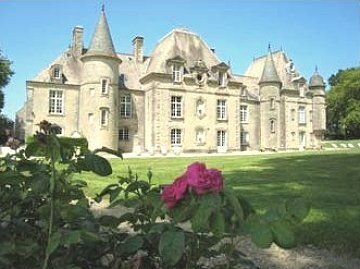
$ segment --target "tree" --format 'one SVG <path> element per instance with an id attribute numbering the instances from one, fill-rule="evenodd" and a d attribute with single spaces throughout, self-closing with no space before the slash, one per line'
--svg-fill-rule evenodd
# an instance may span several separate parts
<path id="1" fill-rule="evenodd" d="M 6 86 L 10 81 L 11 76 L 15 73 L 11 70 L 10 64 L 11 66 L 11 61 L 9 61 L 6 57 L 1 54 L 1 49 L 0 52 L 0 114 L 4 106 L 4 94 L 2 90 L 2 88 Z"/>
<path id="2" fill-rule="evenodd" d="M 331 87 L 327 94 L 326 100 L 327 104 L 327 124 L 328 136 L 331 138 L 341 139 L 356 138 L 360 138 L 360 67 L 343 70 L 340 70 L 329 78 L 329 83 Z"/>

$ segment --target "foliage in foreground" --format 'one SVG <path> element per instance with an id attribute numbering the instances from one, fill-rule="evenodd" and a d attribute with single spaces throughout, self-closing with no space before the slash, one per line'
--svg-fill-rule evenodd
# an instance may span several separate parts
<path id="1" fill-rule="evenodd" d="M 104 196 L 109 196 L 110 206 L 128 208 L 127 212 L 119 217 L 104 215 L 96 219 L 90 210 L 89 200 L 84 194 L 85 181 L 72 179 L 72 174 L 90 171 L 102 176 L 109 176 L 113 171 L 108 161 L 96 154 L 100 151 L 79 150 L 79 144 L 61 141 L 53 132 L 51 123 L 43 122 L 40 126 L 42 131 L 36 134 L 34 140 L 25 149 L 14 156 L 8 156 L 1 160 L 0 191 L 0 267 L 11 268 L 68 268 L 202 268 L 199 262 L 200 257 L 214 257 L 220 254 L 225 254 L 225 261 L 216 268 L 235 268 L 236 264 L 246 263 L 250 266 L 251 262 L 243 257 L 234 247 L 233 240 L 236 235 L 248 233 L 256 244 L 261 247 L 268 247 L 273 243 L 285 248 L 294 247 L 295 237 L 291 227 L 307 215 L 309 208 L 299 199 L 295 199 L 268 211 L 263 217 L 258 216 L 247 201 L 233 192 L 231 188 L 222 184 L 221 172 L 208 169 L 202 164 L 192 164 L 181 178 L 186 185 L 181 185 L 179 194 L 176 181 L 170 186 L 162 187 L 151 185 L 152 173 L 149 171 L 147 180 L 141 180 L 130 168 L 127 176 L 119 177 L 118 183 L 109 185 L 94 199 L 99 202 Z M 174 202 L 169 204 L 169 191 L 173 186 Z M 224 237 L 230 237 L 230 243 L 218 244 Z M 119 225 L 126 224 L 127 229 L 118 229 Z M 194 166 L 203 168 L 189 172 Z M 107 149 L 101 149 L 109 153 L 117 153 Z"/>

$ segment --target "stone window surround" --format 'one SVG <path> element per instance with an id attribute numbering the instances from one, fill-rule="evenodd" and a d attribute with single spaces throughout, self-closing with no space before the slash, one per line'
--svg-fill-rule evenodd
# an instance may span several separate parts
<path id="1" fill-rule="evenodd" d="M 298 123 L 301 124 L 306 124 L 306 110 L 305 106 L 299 106 L 298 111 Z"/>
<path id="2" fill-rule="evenodd" d="M 131 94 L 124 94 L 120 96 L 120 117 L 123 118 L 131 118 L 132 116 L 132 101 Z"/>
<path id="3" fill-rule="evenodd" d="M 183 134 L 183 130 L 181 128 L 175 127 L 170 129 L 170 143 L 172 147 L 177 146 L 181 146 L 182 144 Z"/>
<path id="4" fill-rule="evenodd" d="M 102 77 L 100 80 L 101 90 L 101 94 L 104 95 L 108 95 L 109 93 L 110 78 L 106 77 Z"/>
<path id="5" fill-rule="evenodd" d="M 50 89 L 49 92 L 49 111 L 48 111 L 50 115 L 63 115 L 64 113 L 64 94 L 65 94 L 63 90 L 55 89 Z"/>
<path id="6" fill-rule="evenodd" d="M 109 116 L 110 112 L 109 108 L 105 107 L 101 107 L 100 110 L 100 124 L 101 128 L 107 128 L 109 124 Z"/>

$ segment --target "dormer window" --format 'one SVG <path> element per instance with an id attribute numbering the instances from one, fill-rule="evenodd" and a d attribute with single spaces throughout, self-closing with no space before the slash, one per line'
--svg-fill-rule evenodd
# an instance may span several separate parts
<path id="1" fill-rule="evenodd" d="M 226 87 L 227 77 L 227 76 L 226 72 L 220 71 L 219 72 L 218 83 L 220 87 Z"/>
<path id="2" fill-rule="evenodd" d="M 177 83 L 181 83 L 183 78 L 183 65 L 179 63 L 173 63 L 172 68 L 172 78 L 173 82 Z"/>
<path id="3" fill-rule="evenodd" d="M 109 83 L 108 79 L 101 79 L 101 94 L 108 94 L 108 87 Z"/>
<path id="4" fill-rule="evenodd" d="M 62 77 L 62 66 L 58 64 L 56 64 L 51 67 L 50 74 L 52 81 L 58 82 L 61 81 Z"/>
<path id="5" fill-rule="evenodd" d="M 240 93 L 241 97 L 246 97 L 247 95 L 246 89 L 245 88 L 241 88 L 241 95 Z"/>
<path id="6" fill-rule="evenodd" d="M 61 78 L 61 74 L 60 67 L 54 67 L 53 72 L 53 77 L 56 79 L 60 79 Z"/>

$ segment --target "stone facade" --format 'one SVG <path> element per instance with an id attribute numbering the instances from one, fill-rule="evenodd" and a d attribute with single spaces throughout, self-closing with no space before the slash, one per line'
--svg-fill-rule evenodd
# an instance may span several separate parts
<path id="1" fill-rule="evenodd" d="M 89 141 L 89 145 L 92 149 L 104 146 L 129 152 L 148 153 L 215 152 L 224 152 L 248 150 L 279 150 L 313 148 L 319 148 L 325 128 L 325 86 L 322 78 L 316 71 L 308 83 L 283 51 L 271 52 L 270 47 L 267 55 L 254 59 L 243 76 L 233 73 L 230 66 L 220 60 L 212 49 L 196 34 L 185 29 L 175 29 L 160 40 L 151 55 L 143 56 L 144 37 L 134 37 L 132 54 L 116 53 L 114 47 L 104 11 L 102 12 L 88 49 L 83 46 L 83 28 L 78 26 L 74 28 L 72 46 L 63 53 L 33 79 L 26 82 L 27 90 L 27 101 L 17 115 L 18 134 L 28 136 L 33 134 L 38 128 L 36 124 L 44 119 L 57 124 L 62 128 L 62 136 L 85 136 Z"/>

